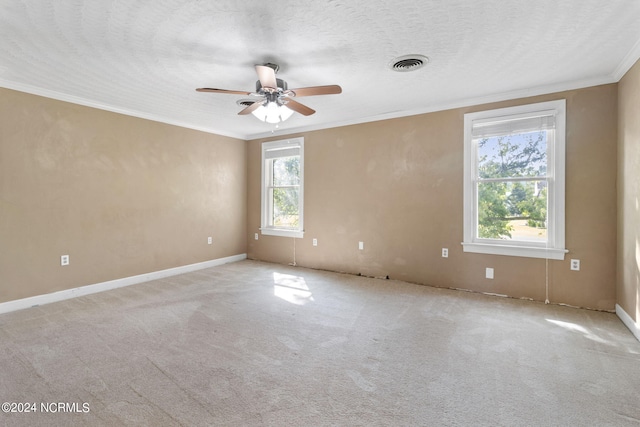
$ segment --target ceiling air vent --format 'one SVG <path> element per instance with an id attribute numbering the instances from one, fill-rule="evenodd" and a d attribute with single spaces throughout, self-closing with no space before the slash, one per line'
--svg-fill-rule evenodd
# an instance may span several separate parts
<path id="1" fill-rule="evenodd" d="M 260 99 L 241 99 L 237 101 L 236 100 L 236 104 L 243 107 L 248 107 Z"/>
<path id="2" fill-rule="evenodd" d="M 429 58 L 423 55 L 404 55 L 396 58 L 389 63 L 390 68 L 395 71 L 402 72 L 414 71 L 421 68 L 429 62 Z"/>

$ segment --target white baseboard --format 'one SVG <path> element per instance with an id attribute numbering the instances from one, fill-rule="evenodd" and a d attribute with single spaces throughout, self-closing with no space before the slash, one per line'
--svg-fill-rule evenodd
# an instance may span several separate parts
<path id="1" fill-rule="evenodd" d="M 637 339 L 640 341 L 640 321 L 636 322 L 626 313 L 623 308 L 616 303 L 616 313 L 617 315 Z"/>
<path id="2" fill-rule="evenodd" d="M 64 300 L 123 287 L 159 279 L 186 273 L 243 260 L 247 258 L 246 254 L 236 255 L 212 260 L 143 274 L 75 288 L 68 289 L 51 293 L 0 303 L 0 314 Z"/>

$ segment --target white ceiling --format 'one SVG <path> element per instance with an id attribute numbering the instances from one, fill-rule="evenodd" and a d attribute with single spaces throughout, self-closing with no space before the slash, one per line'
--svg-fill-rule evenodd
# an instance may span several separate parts
<path id="1" fill-rule="evenodd" d="M 618 81 L 640 56 L 640 0 L 393 0 L 340 0 L 306 1 L 282 0 L 0 0 L 0 86 L 117 112 L 244 139 L 364 122 Z M 281 66 L 277 77 L 287 81 L 290 88 L 334 84 L 342 86 L 343 94 L 307 97 L 296 99 L 318 112 L 307 118 L 296 113 L 277 129 L 250 116 L 238 116 L 237 100 L 247 96 L 196 92 L 197 86 L 253 91 L 257 78 L 253 65 L 273 61 Z M 387 66 L 396 57 L 408 54 L 422 54 L 431 58 L 426 68 L 402 73 L 393 71 Z"/>

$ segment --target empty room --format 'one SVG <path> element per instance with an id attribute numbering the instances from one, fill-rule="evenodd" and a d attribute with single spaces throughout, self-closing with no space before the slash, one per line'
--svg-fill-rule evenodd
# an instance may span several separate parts
<path id="1" fill-rule="evenodd" d="M 584 426 L 640 426 L 640 2 L 634 0 L 504 1 L 242 1 L 0 0 L 0 425 L 15 426 Z"/>

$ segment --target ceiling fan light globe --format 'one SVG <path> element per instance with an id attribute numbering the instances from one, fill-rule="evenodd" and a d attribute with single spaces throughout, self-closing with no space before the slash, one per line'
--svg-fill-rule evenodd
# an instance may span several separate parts
<path id="1" fill-rule="evenodd" d="M 257 118 L 262 121 L 266 121 L 266 109 L 263 104 L 256 109 L 252 111 L 252 114 Z"/>
<path id="2" fill-rule="evenodd" d="M 281 106 L 280 107 L 280 116 L 282 121 L 284 121 L 291 117 L 291 115 L 295 112 L 284 105 Z"/>
<path id="3" fill-rule="evenodd" d="M 269 102 L 266 106 L 262 105 L 253 111 L 252 112 L 253 115 L 260 120 L 268 123 L 275 124 L 282 122 L 288 119 L 292 115 L 294 111 L 282 105 L 279 105 L 275 102 Z"/>
<path id="4" fill-rule="evenodd" d="M 266 107 L 266 117 L 265 121 L 268 123 L 272 123 L 273 124 L 278 123 L 281 121 L 279 111 L 279 106 L 274 102 L 269 102 Z"/>

